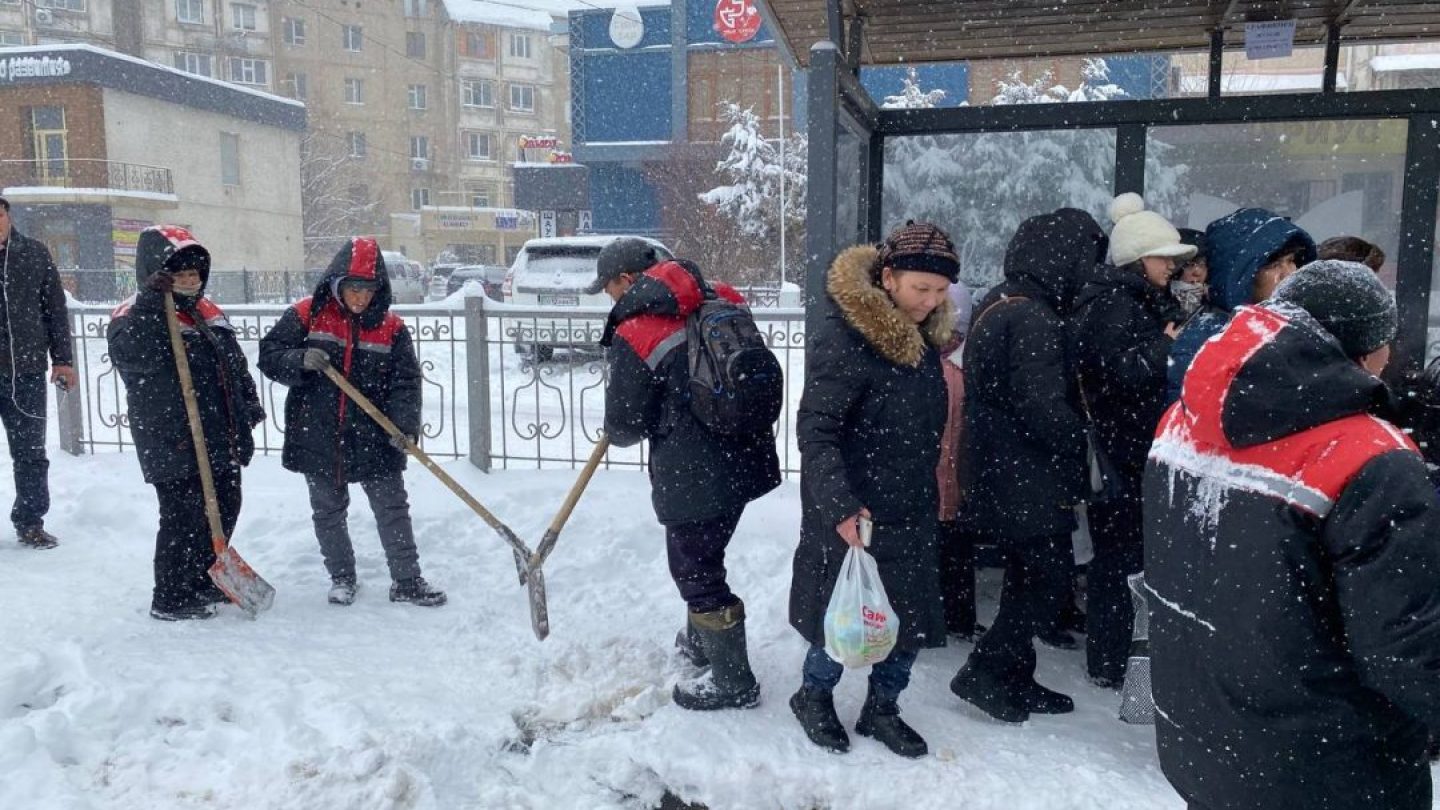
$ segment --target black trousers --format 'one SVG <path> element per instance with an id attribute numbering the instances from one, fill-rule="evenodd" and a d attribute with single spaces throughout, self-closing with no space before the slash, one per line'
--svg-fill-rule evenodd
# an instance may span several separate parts
<path id="1" fill-rule="evenodd" d="M 1126 577 L 1143 569 L 1143 533 L 1141 493 L 1138 485 L 1127 488 L 1125 496 L 1108 503 L 1089 506 L 1088 513 L 1094 555 L 1087 569 L 1086 627 L 1087 639 L 1087 668 L 1089 676 L 1117 681 L 1124 678 L 1133 629 L 1134 609 Z"/>
<path id="2" fill-rule="evenodd" d="M 1036 635 L 1054 626 L 1064 602 L 1070 593 L 1073 558 L 1071 539 L 1068 534 L 1024 538 L 998 537 L 1005 564 L 1005 572 L 1000 605 L 994 623 L 977 643 L 969 661 L 976 666 L 1003 678 L 1032 679 L 1036 661 L 1033 639 Z"/>
<path id="3" fill-rule="evenodd" d="M 975 536 L 953 521 L 938 522 L 938 545 L 940 560 L 941 586 L 947 632 L 954 635 L 969 636 L 973 635 L 976 623 Z"/>
<path id="4" fill-rule="evenodd" d="M 671 576 L 691 613 L 705 613 L 722 609 L 740 601 L 727 585 L 724 563 L 725 551 L 743 512 L 742 509 L 716 518 L 667 526 L 667 553 Z"/>
<path id="5" fill-rule="evenodd" d="M 50 505 L 48 482 L 48 461 L 45 450 L 47 393 L 44 373 L 17 374 L 12 378 L 9 369 L 0 369 L 0 419 L 6 432 L 13 469 L 16 496 L 10 516 L 16 531 L 42 526 Z"/>
<path id="6" fill-rule="evenodd" d="M 197 476 L 155 483 L 160 512 L 154 559 L 154 588 L 151 608 L 159 610 L 177 610 L 200 604 L 217 591 L 206 571 L 216 561 L 205 511 L 201 478 Z M 233 533 L 242 501 L 240 468 L 228 465 L 214 465 L 214 479 L 222 526 L 227 539 Z"/>

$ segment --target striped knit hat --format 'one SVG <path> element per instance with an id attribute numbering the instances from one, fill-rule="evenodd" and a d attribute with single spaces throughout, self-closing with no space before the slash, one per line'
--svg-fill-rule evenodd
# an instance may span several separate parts
<path id="1" fill-rule="evenodd" d="M 877 270 L 888 267 L 894 270 L 927 272 L 943 276 L 953 283 L 958 282 L 960 265 L 953 243 L 947 234 L 935 225 L 910 220 L 904 225 L 895 229 L 879 247 L 879 260 Z"/>

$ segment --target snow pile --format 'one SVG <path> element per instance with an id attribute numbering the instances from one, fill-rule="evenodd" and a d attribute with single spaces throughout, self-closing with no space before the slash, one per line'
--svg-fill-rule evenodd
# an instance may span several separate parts
<path id="1" fill-rule="evenodd" d="M 440 809 L 481 808 L 640 808 L 656 806 L 666 792 L 716 808 L 1179 808 L 1154 761 L 1152 730 L 1116 721 L 1117 696 L 1083 683 L 1083 653 L 1041 649 L 1039 679 L 1076 696 L 1078 712 L 1007 727 L 990 722 L 948 693 L 948 683 L 970 646 L 924 652 L 901 706 L 928 741 L 933 754 L 920 761 L 901 760 L 865 738 L 843 757 L 811 746 L 785 705 L 798 683 L 804 644 L 785 621 L 790 562 L 800 522 L 797 484 L 788 484 L 747 511 L 727 562 L 735 586 L 749 603 L 751 656 L 764 691 L 759 709 L 698 716 L 670 705 L 670 688 L 686 672 L 670 648 L 685 611 L 668 577 L 662 530 L 653 521 L 643 473 L 600 471 L 546 566 L 553 636 L 536 643 L 511 558 L 502 543 L 449 492 L 418 467 L 407 473 L 425 574 L 451 595 L 450 604 L 435 611 L 387 603 L 387 576 L 374 525 L 357 487 L 351 521 L 362 591 L 353 608 L 325 604 L 326 578 L 313 535 L 302 480 L 265 456 L 248 469 L 236 547 L 279 591 L 275 608 L 252 623 L 230 607 L 211 622 L 166 624 L 147 618 L 155 502 L 130 453 L 71 458 L 52 449 L 53 529 L 63 544 L 49 553 L 24 550 L 0 537 L 0 807 L 126 810 L 291 808 Z M 569 471 L 483 473 L 457 461 L 448 470 L 529 542 L 537 541 L 575 475 Z M 849 673 L 836 694 L 841 718 L 853 725 L 865 692 L 863 672 Z M 12 496 L 6 469 L 0 502 Z M 981 585 L 993 601 L 993 571 Z"/>

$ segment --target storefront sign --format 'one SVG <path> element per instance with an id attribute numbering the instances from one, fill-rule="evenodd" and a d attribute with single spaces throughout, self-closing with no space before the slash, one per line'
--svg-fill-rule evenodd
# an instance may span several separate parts
<path id="1" fill-rule="evenodd" d="M 556 212 L 552 210 L 540 211 L 540 229 L 539 236 L 542 238 L 552 238 L 557 236 L 557 221 Z"/>
<path id="2" fill-rule="evenodd" d="M 738 44 L 747 42 L 754 38 L 761 27 L 762 19 L 752 0 L 717 0 L 714 17 L 715 30 L 727 41 Z"/>
<path id="3" fill-rule="evenodd" d="M 551 151 L 549 158 L 549 162 L 554 163 L 573 163 L 573 156 L 568 152 Z"/>
<path id="4" fill-rule="evenodd" d="M 583 234 L 591 231 L 593 226 L 592 211 L 587 209 L 578 211 L 578 231 Z"/>
<path id="5" fill-rule="evenodd" d="M 467 214 L 447 213 L 438 213 L 438 224 L 440 229 L 472 229 L 475 224 L 473 218 Z"/>
<path id="6" fill-rule="evenodd" d="M 68 76 L 71 72 L 71 62 L 64 57 L 36 56 L 15 56 L 0 60 L 0 81 L 10 81 L 22 78 L 56 78 Z"/>
<path id="7" fill-rule="evenodd" d="M 118 257 L 135 257 L 138 240 L 140 232 L 154 223 L 148 221 L 114 218 L 112 222 L 112 243 L 114 255 Z"/>
<path id="8" fill-rule="evenodd" d="M 558 138 L 552 136 L 530 137 L 521 137 L 520 144 L 520 148 L 525 149 L 555 149 L 559 144 Z"/>
<path id="9" fill-rule="evenodd" d="M 622 49 L 630 49 L 639 45 L 644 38 L 645 30 L 643 19 L 637 7 L 632 4 L 617 7 L 612 14 L 609 26 L 609 35 L 616 47 Z"/>

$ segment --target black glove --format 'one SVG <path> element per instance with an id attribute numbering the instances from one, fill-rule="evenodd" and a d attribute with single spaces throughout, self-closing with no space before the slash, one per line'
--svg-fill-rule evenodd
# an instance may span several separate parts
<path id="1" fill-rule="evenodd" d="M 323 349 L 313 347 L 305 349 L 302 360 L 303 367 L 307 370 L 321 372 L 331 365 L 328 353 Z"/>
<path id="2" fill-rule="evenodd" d="M 402 435 L 392 435 L 389 440 L 389 444 L 397 450 L 405 451 L 407 438 L 412 443 L 417 442 L 417 437 L 409 437 Z"/>
<path id="3" fill-rule="evenodd" d="M 252 429 L 265 420 L 266 414 L 262 405 L 255 404 L 250 406 L 248 410 L 249 427 Z"/>
<path id="4" fill-rule="evenodd" d="M 174 285 L 174 275 L 170 272 L 161 270 L 152 273 L 146 278 L 145 283 L 146 288 L 163 294 L 172 292 Z"/>

